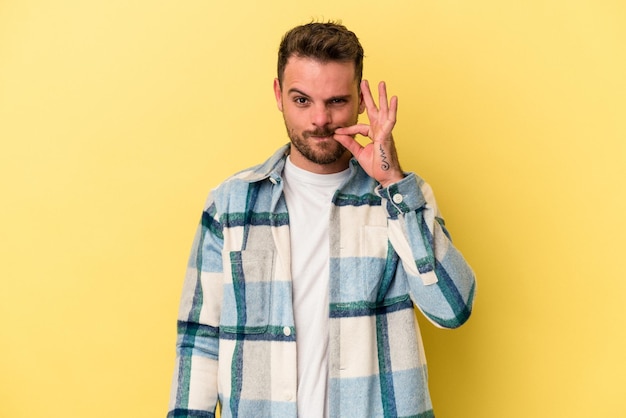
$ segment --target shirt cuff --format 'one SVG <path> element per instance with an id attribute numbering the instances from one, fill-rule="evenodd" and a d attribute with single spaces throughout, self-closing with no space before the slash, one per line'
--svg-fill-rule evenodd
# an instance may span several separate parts
<path id="1" fill-rule="evenodd" d="M 425 206 L 426 202 L 420 187 L 424 182 L 421 178 L 414 173 L 405 173 L 405 177 L 400 181 L 392 184 L 385 188 L 380 185 L 375 189 L 377 195 L 386 201 L 386 208 L 388 213 L 391 218 L 395 218 L 402 214 L 418 210 Z"/>

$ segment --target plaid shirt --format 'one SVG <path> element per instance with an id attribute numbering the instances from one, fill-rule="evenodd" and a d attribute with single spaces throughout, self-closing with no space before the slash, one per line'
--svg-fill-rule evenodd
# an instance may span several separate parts
<path id="1" fill-rule="evenodd" d="M 427 383 L 426 363 L 420 334 L 414 313 L 414 305 L 431 321 L 441 327 L 454 328 L 464 323 L 470 315 L 475 287 L 473 272 L 453 245 L 441 219 L 430 187 L 412 172 L 399 182 L 384 189 L 366 174 L 353 158 L 348 179 L 333 196 L 330 220 L 329 413 L 330 417 L 433 417 Z M 178 323 L 177 356 L 168 417 L 213 417 L 219 403 L 222 417 L 296 417 L 297 366 L 296 361 L 297 339 L 291 294 L 289 217 L 283 193 L 281 176 L 289 146 L 287 145 L 263 164 L 235 175 L 213 190 L 206 204 L 194 242 L 184 285 Z"/>

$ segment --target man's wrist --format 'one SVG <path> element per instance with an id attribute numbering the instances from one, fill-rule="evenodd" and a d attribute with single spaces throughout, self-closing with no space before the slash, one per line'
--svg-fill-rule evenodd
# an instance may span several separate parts
<path id="1" fill-rule="evenodd" d="M 406 176 L 402 173 L 399 174 L 384 180 L 383 182 L 379 182 L 382 188 L 386 188 L 404 179 L 405 177 Z"/>

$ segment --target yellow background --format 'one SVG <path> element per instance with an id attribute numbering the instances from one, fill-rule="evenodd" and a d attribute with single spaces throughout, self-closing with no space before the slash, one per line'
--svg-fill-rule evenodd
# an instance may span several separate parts
<path id="1" fill-rule="evenodd" d="M 312 19 L 339 18 L 358 34 L 366 50 L 365 77 L 375 82 L 382 78 L 399 98 L 400 112 L 395 135 L 404 168 L 417 171 L 432 184 L 453 237 L 477 273 L 479 284 L 474 316 L 458 331 L 437 330 L 422 320 L 434 404 L 438 418 L 593 417 L 626 417 L 626 194 L 626 3 L 622 0 L 492 0 L 336 1 L 161 1 L 3 0 L 0 6 L 0 417 L 164 417 L 174 359 L 175 318 L 188 251 L 207 191 L 232 172 L 261 161 L 286 140 L 282 119 L 275 106 L 272 91 L 277 43 L 286 29 Z"/>

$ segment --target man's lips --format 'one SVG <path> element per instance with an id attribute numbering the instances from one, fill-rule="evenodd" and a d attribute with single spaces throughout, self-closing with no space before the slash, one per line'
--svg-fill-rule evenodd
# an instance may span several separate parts
<path id="1" fill-rule="evenodd" d="M 306 138 L 312 138 L 318 140 L 333 139 L 334 135 L 334 131 L 325 131 L 323 132 L 309 132 L 306 134 Z"/>

